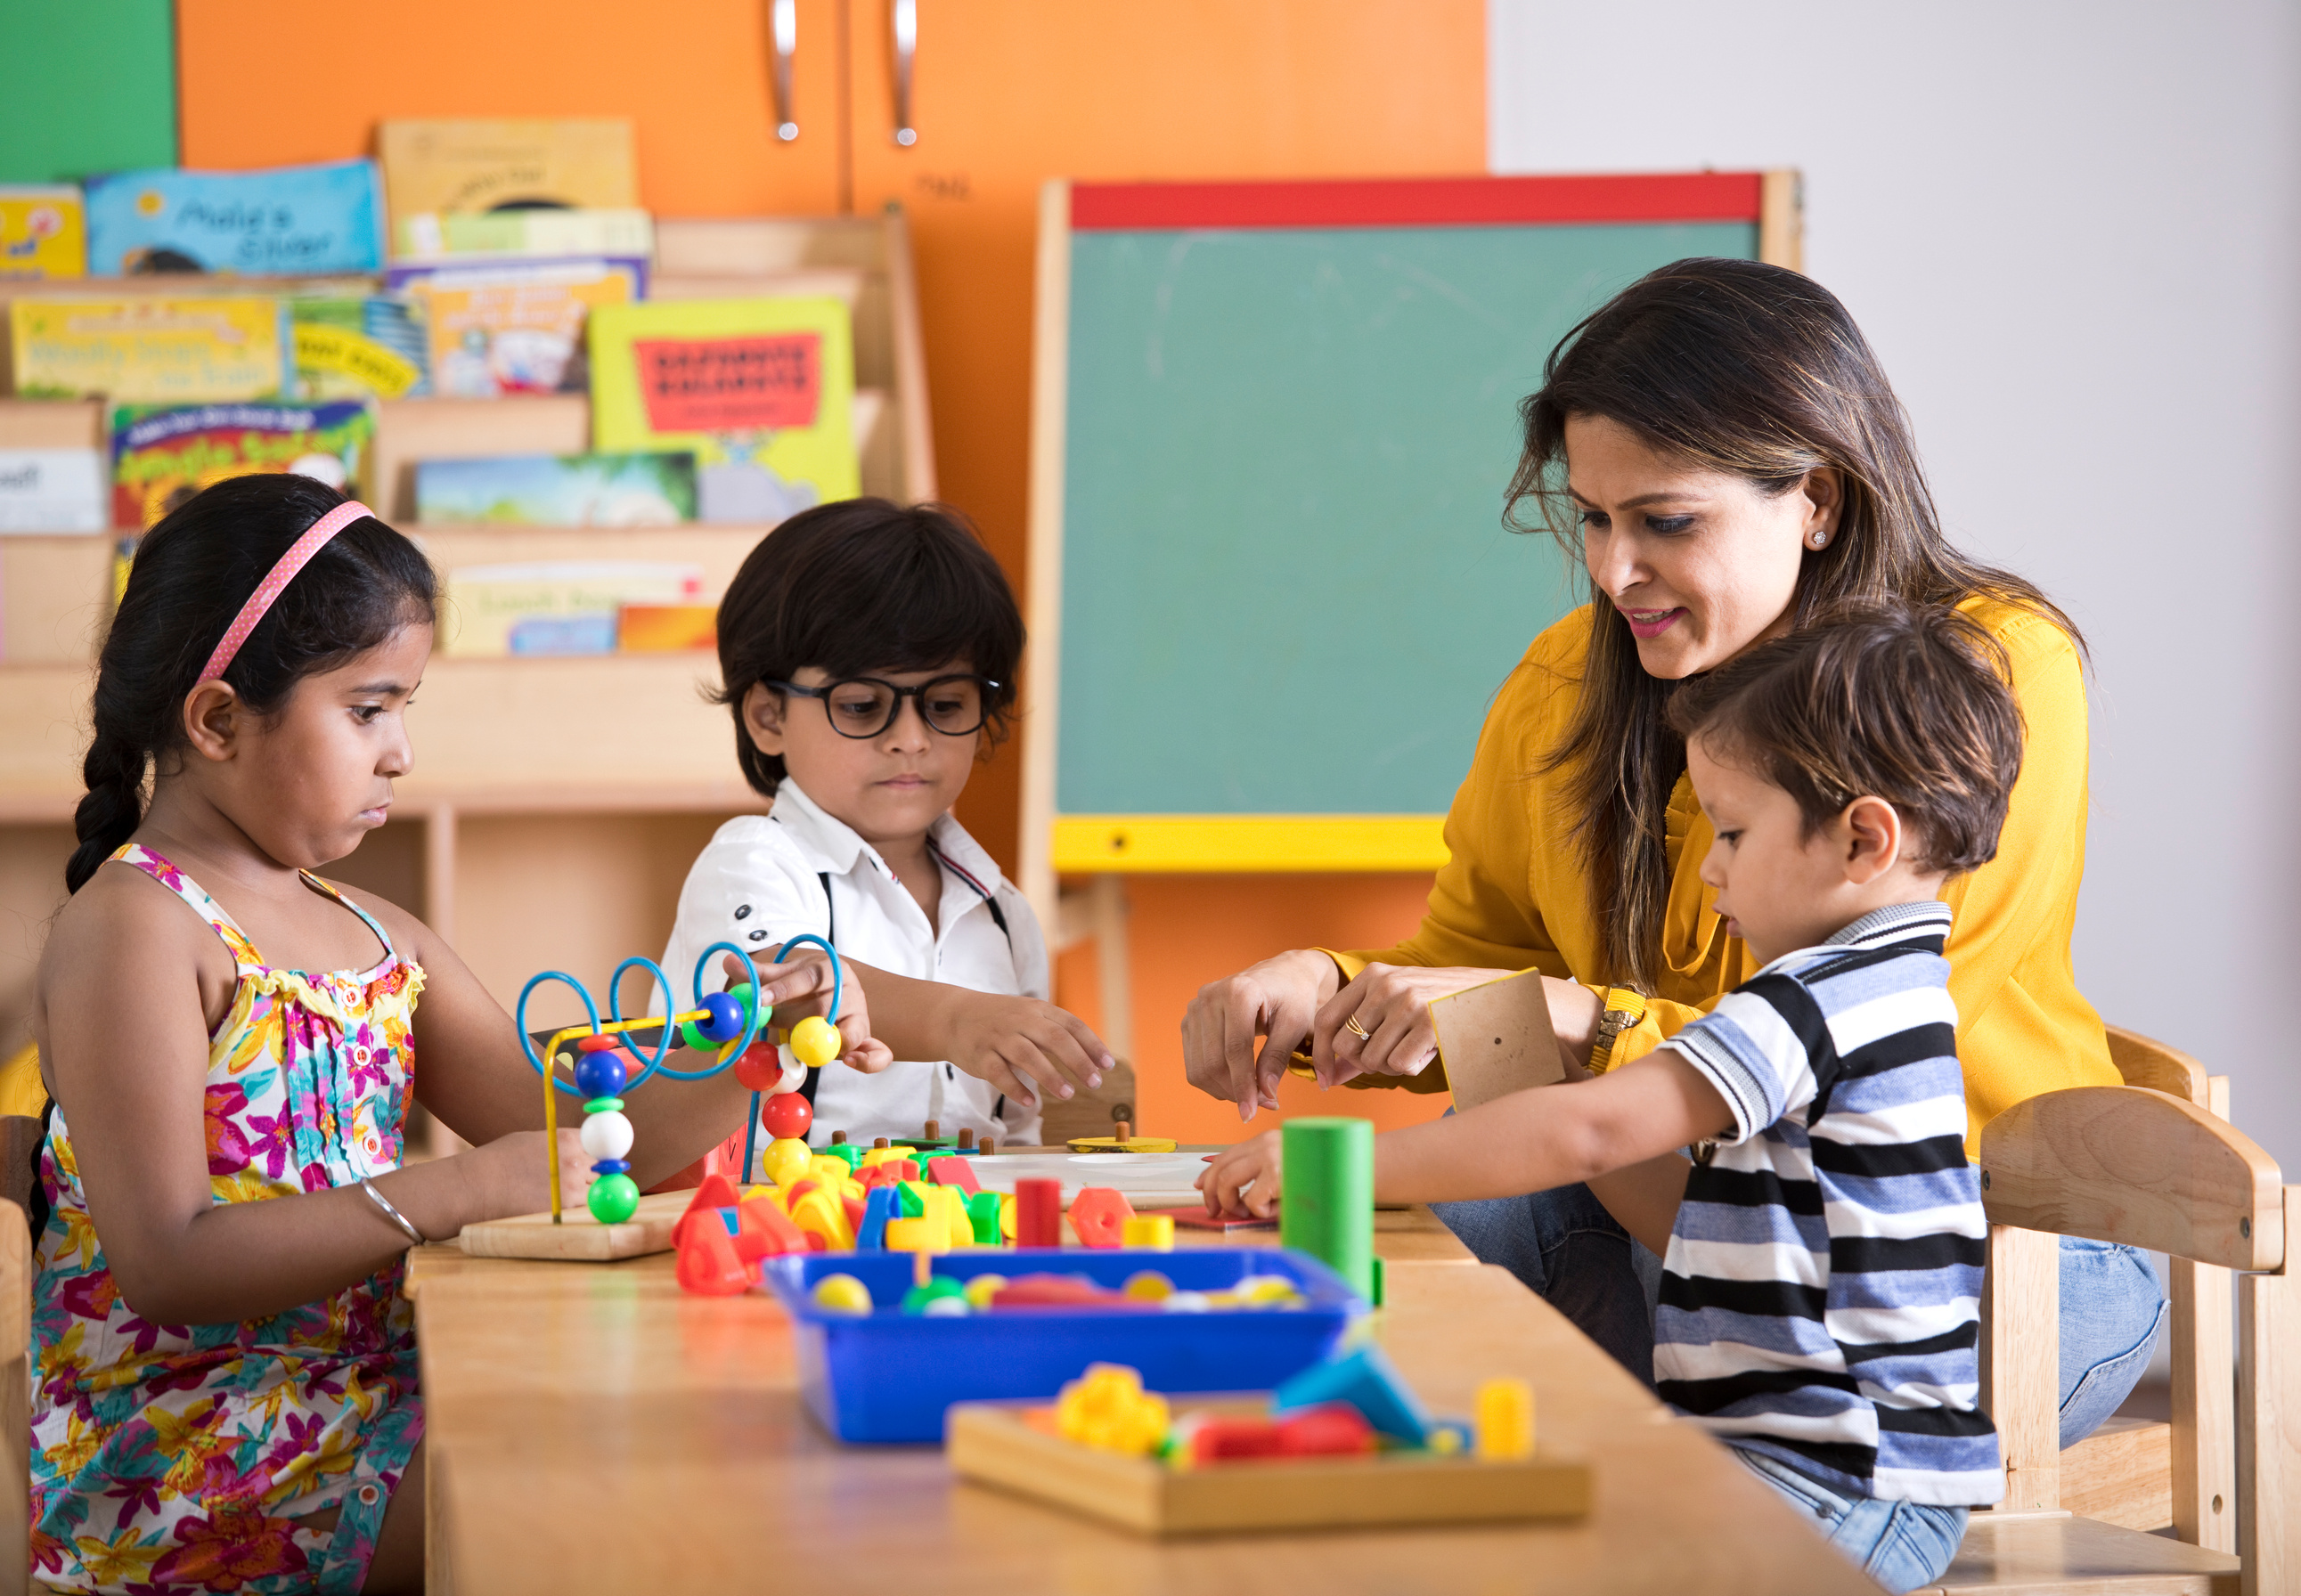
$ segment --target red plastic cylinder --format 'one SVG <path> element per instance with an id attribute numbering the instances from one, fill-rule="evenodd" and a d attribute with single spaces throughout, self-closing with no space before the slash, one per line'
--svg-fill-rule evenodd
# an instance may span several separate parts
<path id="1" fill-rule="evenodd" d="M 1058 1179 L 1024 1178 L 1016 1182 L 1017 1226 L 1016 1244 L 1019 1247 L 1059 1247 L 1061 1241 L 1061 1183 Z"/>

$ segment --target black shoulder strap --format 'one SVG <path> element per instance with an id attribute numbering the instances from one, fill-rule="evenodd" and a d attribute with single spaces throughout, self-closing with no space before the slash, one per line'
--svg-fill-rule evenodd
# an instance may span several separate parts
<path id="1" fill-rule="evenodd" d="M 826 920 L 825 940 L 837 946 L 835 908 L 831 890 L 831 878 L 828 872 L 817 873 L 826 899 Z M 810 1068 L 805 1071 L 800 1093 L 812 1109 L 816 1103 L 822 1073 L 822 1068 Z"/>

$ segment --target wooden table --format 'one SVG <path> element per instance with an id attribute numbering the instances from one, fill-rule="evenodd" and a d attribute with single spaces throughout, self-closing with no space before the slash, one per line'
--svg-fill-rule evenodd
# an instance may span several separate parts
<path id="1" fill-rule="evenodd" d="M 936 1448 L 842 1448 L 816 1426 L 800 1397 L 790 1322 L 769 1296 L 708 1299 L 679 1292 L 668 1255 L 607 1266 L 464 1259 L 450 1248 L 419 1251 L 413 1270 L 428 1422 L 434 1595 L 590 1592 L 933 1591 L 941 1596 L 1010 1596 L 1045 1591 L 1125 1596 L 1208 1592 L 1630 1591 L 1874 1595 L 1874 1588 L 1713 1441 L 1666 1416 L 1649 1392 L 1503 1270 L 1462 1261 L 1418 1261 L 1402 1253 L 1444 1250 L 1410 1214 L 1385 1222 L 1389 1299 L 1375 1331 L 1405 1375 L 1438 1412 L 1466 1413 L 1479 1380 L 1510 1374 L 1535 1383 L 1543 1443 L 1591 1457 L 1596 1466 L 1596 1512 L 1579 1524 L 1149 1542 L 981 1487 L 954 1484 Z"/>

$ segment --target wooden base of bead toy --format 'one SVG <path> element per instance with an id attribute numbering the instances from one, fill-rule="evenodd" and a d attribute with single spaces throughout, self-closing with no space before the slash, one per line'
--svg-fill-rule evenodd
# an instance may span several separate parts
<path id="1" fill-rule="evenodd" d="M 695 1194 L 683 1191 L 641 1197 L 632 1218 L 615 1224 L 603 1224 L 580 1207 L 567 1209 L 556 1224 L 548 1212 L 489 1221 L 465 1226 L 457 1241 L 466 1256 L 575 1262 L 610 1262 L 667 1251 L 674 1247 L 672 1230 Z"/>
<path id="2" fill-rule="evenodd" d="M 946 1452 L 952 1470 L 964 1479 L 1000 1488 L 1148 1535 L 1493 1522 L 1586 1517 L 1592 1507 L 1591 1471 L 1585 1462 L 1538 1454 L 1527 1460 L 1498 1462 L 1408 1454 L 1331 1458 L 1252 1460 L 1190 1470 L 1079 1445 L 1053 1432 L 1050 1407 L 972 1402 L 950 1408 Z M 1261 1411 L 1251 1400 L 1176 1399 L 1176 1410 L 1243 1415 Z"/>

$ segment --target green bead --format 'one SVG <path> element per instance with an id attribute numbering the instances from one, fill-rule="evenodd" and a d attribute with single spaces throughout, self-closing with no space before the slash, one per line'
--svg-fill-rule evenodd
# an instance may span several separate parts
<path id="1" fill-rule="evenodd" d="M 698 1052 L 713 1051 L 717 1046 L 701 1034 L 693 1021 L 681 1023 L 679 1029 L 680 1035 L 686 1048 Z"/>
<path id="2" fill-rule="evenodd" d="M 640 1199 L 640 1191 L 629 1175 L 617 1174 L 601 1177 L 591 1185 L 587 1197 L 587 1206 L 593 1217 L 603 1224 L 616 1224 L 628 1220 L 635 1213 Z"/>
<path id="3" fill-rule="evenodd" d="M 590 1114 L 622 1110 L 624 1106 L 623 1099 L 610 1095 L 588 1099 L 582 1106 L 585 1113 Z"/>

